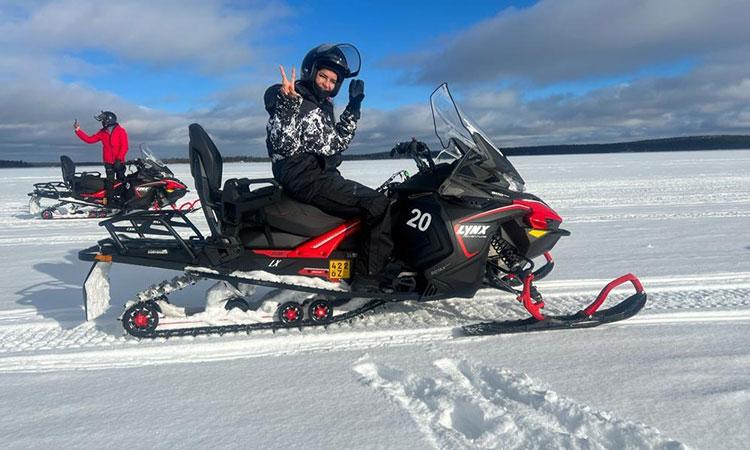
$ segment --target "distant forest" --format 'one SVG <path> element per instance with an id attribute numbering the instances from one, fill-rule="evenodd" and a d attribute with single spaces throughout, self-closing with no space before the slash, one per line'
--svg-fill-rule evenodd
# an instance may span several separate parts
<path id="1" fill-rule="evenodd" d="M 717 136 L 694 136 L 644 140 L 629 142 L 598 144 L 571 144 L 516 147 L 502 147 L 503 152 L 509 156 L 532 155 L 575 154 L 642 152 L 690 151 L 711 150 L 750 149 L 750 135 L 719 135 Z M 0 168 L 39 167 L 59 166 L 59 162 L 34 163 L 21 161 L 0 160 Z M 390 152 L 381 152 L 366 154 L 343 154 L 344 160 L 365 160 L 390 159 Z M 238 156 L 229 156 L 222 159 L 226 162 L 267 162 L 270 158 L 264 157 Z M 187 158 L 165 158 L 164 162 L 168 164 L 184 163 L 188 162 Z M 97 162 L 77 162 L 78 165 L 97 165 L 102 163 Z"/>

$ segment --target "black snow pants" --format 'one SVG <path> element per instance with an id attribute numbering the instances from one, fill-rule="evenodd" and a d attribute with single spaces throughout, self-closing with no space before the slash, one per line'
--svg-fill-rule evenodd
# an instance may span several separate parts
<path id="1" fill-rule="evenodd" d="M 125 172 L 126 168 L 124 163 L 117 161 L 113 164 L 104 164 L 106 177 L 104 181 L 104 186 L 108 205 L 112 205 L 116 203 L 116 199 L 114 195 L 113 188 L 115 179 L 121 182 L 125 182 Z"/>
<path id="2" fill-rule="evenodd" d="M 309 154 L 298 154 L 272 164 L 274 177 L 280 183 L 286 194 L 297 200 L 317 207 L 328 214 L 347 219 L 358 217 L 363 218 L 364 226 L 361 232 L 360 246 L 362 250 L 355 264 L 355 273 L 367 275 L 378 275 L 386 265 L 393 249 L 393 242 L 391 238 L 390 202 L 384 194 L 354 181 L 346 179 L 342 176 L 331 159 Z"/>

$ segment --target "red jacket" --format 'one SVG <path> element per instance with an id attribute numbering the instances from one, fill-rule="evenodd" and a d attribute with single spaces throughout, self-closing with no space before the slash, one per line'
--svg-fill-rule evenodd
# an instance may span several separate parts
<path id="1" fill-rule="evenodd" d="M 112 130 L 111 134 L 104 128 L 100 130 L 92 136 L 88 136 L 84 131 L 80 129 L 75 132 L 78 137 L 83 141 L 87 143 L 95 143 L 101 141 L 103 147 L 102 152 L 104 164 L 112 164 L 116 161 L 124 162 L 128 149 L 128 138 L 126 130 L 121 125 L 116 125 Z"/>

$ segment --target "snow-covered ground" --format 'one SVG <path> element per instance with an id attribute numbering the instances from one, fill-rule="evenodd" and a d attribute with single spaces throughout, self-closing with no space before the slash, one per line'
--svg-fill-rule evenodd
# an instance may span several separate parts
<path id="1" fill-rule="evenodd" d="M 484 319 L 521 317 L 524 313 L 509 295 L 481 290 L 474 299 L 395 305 L 350 322 L 319 329 L 139 341 L 123 335 L 114 310 L 93 324 L 83 322 L 81 285 L 89 266 L 77 260 L 77 251 L 106 236 L 95 220 L 44 221 L 28 214 L 27 195 L 33 182 L 60 178 L 59 169 L 0 169 L 0 281 L 0 436 L 3 448 L 413 448 L 747 448 L 750 434 L 750 151 L 711 152 L 523 157 L 512 159 L 532 192 L 542 197 L 565 218 L 564 227 L 574 233 L 555 247 L 556 271 L 539 284 L 550 312 L 573 311 L 590 300 L 607 281 L 628 271 L 639 275 L 649 294 L 649 304 L 635 319 L 596 329 L 480 338 L 455 338 L 454 327 Z M 144 287 L 178 273 L 114 265 L 111 276 L 114 304 L 119 306 Z M 345 162 L 341 171 L 374 187 L 397 169 L 414 167 L 407 161 Z M 224 176 L 269 177 L 266 164 L 227 164 Z M 210 284 L 201 284 L 173 297 L 174 303 L 200 305 Z M 187 165 L 171 167 L 183 181 L 192 182 Z"/>

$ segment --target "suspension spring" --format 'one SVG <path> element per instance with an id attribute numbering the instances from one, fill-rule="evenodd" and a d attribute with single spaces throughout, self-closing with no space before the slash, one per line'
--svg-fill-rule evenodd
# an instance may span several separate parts
<path id="1" fill-rule="evenodd" d="M 501 237 L 498 233 L 492 237 L 491 244 L 498 255 L 510 272 L 517 272 L 521 270 L 525 264 L 526 259 L 519 255 L 514 246 Z"/>

